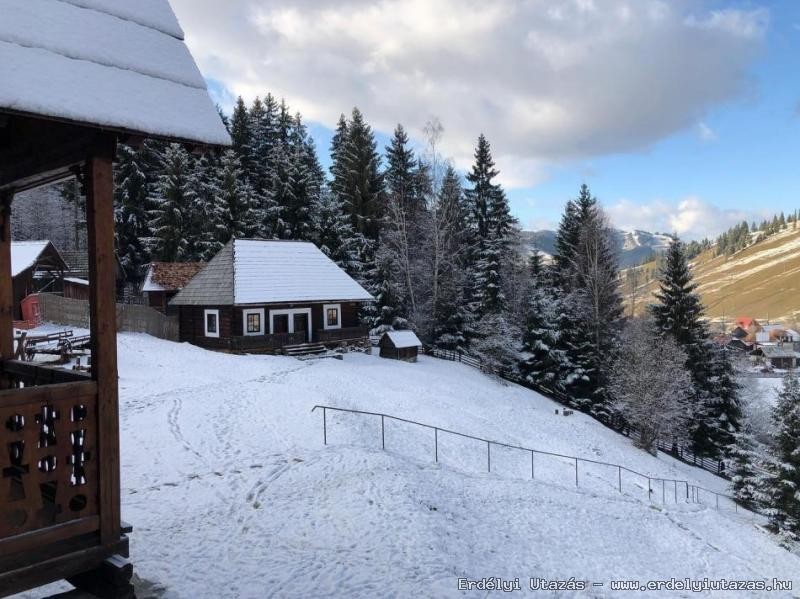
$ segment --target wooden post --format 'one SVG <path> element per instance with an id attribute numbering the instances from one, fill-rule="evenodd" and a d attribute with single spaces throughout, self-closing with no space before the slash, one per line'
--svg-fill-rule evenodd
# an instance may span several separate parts
<path id="1" fill-rule="evenodd" d="M 101 543 L 105 545 L 119 540 L 121 532 L 120 501 L 120 473 L 116 330 L 116 264 L 114 242 L 113 188 L 112 162 L 115 150 L 114 137 L 100 134 L 86 164 L 85 175 L 89 262 L 92 378 L 98 383 L 98 398 L 97 403 L 100 518 Z"/>
<path id="2" fill-rule="evenodd" d="M 2 190 L 0 194 L 0 361 L 13 359 L 14 355 L 13 340 L 13 286 L 11 260 L 11 203 L 14 195 L 13 190 Z M 10 380 L 0 375 L 0 389 L 10 387 Z"/>

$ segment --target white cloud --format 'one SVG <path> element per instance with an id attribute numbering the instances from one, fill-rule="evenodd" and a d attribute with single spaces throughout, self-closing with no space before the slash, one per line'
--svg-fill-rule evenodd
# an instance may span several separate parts
<path id="1" fill-rule="evenodd" d="M 604 207 L 615 227 L 623 229 L 638 229 L 654 232 L 675 233 L 685 240 L 701 239 L 705 237 L 713 238 L 728 228 L 745 220 L 750 221 L 754 219 L 760 220 L 765 215 L 741 210 L 723 209 L 694 196 L 690 196 L 676 201 L 658 199 L 645 203 L 637 203 L 624 199 Z"/>
<path id="2" fill-rule="evenodd" d="M 446 128 L 443 148 L 460 166 L 469 163 L 477 134 L 485 133 L 502 159 L 497 162 L 509 185 L 528 185 L 540 179 L 547 166 L 569 160 L 644 148 L 665 136 L 696 125 L 712 106 L 738 96 L 748 85 L 747 69 L 760 49 L 768 15 L 765 9 L 706 11 L 701 3 L 687 0 L 493 0 L 341 0 L 336 2 L 313 0 L 171 0 L 204 75 L 223 82 L 233 92 L 249 98 L 271 91 L 283 96 L 309 119 L 333 126 L 339 114 L 357 104 L 376 128 L 389 133 L 398 121 L 417 134 L 430 114 L 438 115 Z"/>
<path id="3" fill-rule="evenodd" d="M 704 122 L 700 122 L 697 126 L 697 132 L 699 137 L 701 141 L 708 142 L 713 142 L 718 140 L 718 137 L 715 131 Z"/>

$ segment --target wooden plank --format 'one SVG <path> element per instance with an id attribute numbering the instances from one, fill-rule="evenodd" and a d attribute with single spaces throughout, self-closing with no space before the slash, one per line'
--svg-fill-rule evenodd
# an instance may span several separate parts
<path id="1" fill-rule="evenodd" d="M 95 540 L 88 540 L 89 546 L 76 549 L 48 559 L 6 571 L 0 572 L 0 597 L 6 597 L 16 593 L 80 574 L 99 567 L 104 560 L 115 554 L 128 555 L 128 538 L 123 536 L 112 543 L 105 545 L 97 545 Z"/>
<path id="2" fill-rule="evenodd" d="M 39 547 L 57 543 L 63 540 L 97 531 L 99 527 L 99 516 L 89 516 L 67 522 L 0 540 L 0 556 L 10 555 L 33 550 Z"/>
<path id="3" fill-rule="evenodd" d="M 100 135 L 86 168 L 86 205 L 89 248 L 90 311 L 92 343 L 92 376 L 98 385 L 98 440 L 100 497 L 101 541 L 104 545 L 120 538 L 120 473 L 116 330 L 116 260 L 114 250 L 113 178 L 112 162 L 115 151 L 115 139 L 111 136 Z"/>
<path id="4" fill-rule="evenodd" d="M 13 191 L 0 192 L 0 361 L 14 358 L 13 337 L 13 280 L 11 274 L 11 202 L 13 198 Z M 5 377 L 0 376 L 0 389 L 10 387 L 10 381 Z"/>
<path id="5" fill-rule="evenodd" d="M 18 389 L 9 389 L 0 391 L 0 403 L 5 407 L 24 405 L 41 402 L 43 403 L 96 395 L 98 391 L 98 383 L 94 381 L 86 381 L 82 382 L 73 382 Z"/>

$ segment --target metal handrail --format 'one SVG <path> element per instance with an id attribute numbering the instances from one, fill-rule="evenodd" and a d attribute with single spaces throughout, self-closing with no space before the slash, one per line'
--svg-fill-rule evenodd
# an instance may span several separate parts
<path id="1" fill-rule="evenodd" d="M 653 493 L 652 482 L 659 481 L 666 483 L 674 483 L 677 503 L 677 488 L 678 484 L 686 486 L 686 499 L 698 503 L 702 503 L 699 499 L 699 491 L 715 495 L 716 499 L 716 508 L 719 509 L 719 501 L 720 497 L 730 500 L 738 513 L 739 503 L 734 497 L 692 484 L 686 480 L 666 478 L 647 475 L 622 465 L 569 455 L 535 449 L 484 438 L 405 418 L 377 412 L 345 408 L 318 404 L 311 409 L 312 413 L 319 409 L 323 411 L 323 442 L 327 446 L 327 410 L 341 412 L 380 417 L 381 421 L 381 433 L 382 449 L 385 449 L 385 420 L 388 419 L 414 425 L 434 431 L 435 453 L 435 460 L 438 464 L 438 434 L 441 432 L 473 440 L 487 444 L 487 468 L 491 473 L 491 449 L 492 445 L 531 453 L 531 466 L 532 478 L 534 478 L 533 454 L 552 456 L 572 461 L 575 465 L 575 480 L 578 487 L 578 463 L 583 462 L 606 466 L 617 469 L 619 474 L 618 491 L 622 493 L 622 484 L 621 473 L 624 471 L 648 480 L 648 495 Z M 666 490 L 662 486 L 662 494 L 665 503 Z"/>
<path id="2" fill-rule="evenodd" d="M 703 456 L 699 456 L 689 449 L 679 444 L 672 443 L 660 438 L 656 441 L 658 449 L 671 455 L 682 462 L 695 466 L 719 476 L 725 476 L 720 467 L 721 461 Z M 575 405 L 571 397 L 564 393 L 538 384 L 533 384 L 520 377 L 516 377 L 509 374 L 491 370 L 493 374 L 508 382 L 519 385 L 537 392 L 546 397 L 563 405 L 571 406 Z M 445 350 L 433 347 L 423 347 L 423 352 L 436 358 L 462 363 L 486 372 L 486 368 L 480 359 L 463 353 L 459 350 Z M 635 426 L 629 425 L 622 427 L 629 432 L 626 433 L 610 419 L 605 419 L 589 414 L 605 426 L 625 436 L 639 433 Z M 679 454 L 671 451 L 672 446 L 679 448 Z M 685 457 L 684 454 L 691 456 L 691 460 Z M 713 467 L 708 466 L 707 462 L 712 463 Z"/>

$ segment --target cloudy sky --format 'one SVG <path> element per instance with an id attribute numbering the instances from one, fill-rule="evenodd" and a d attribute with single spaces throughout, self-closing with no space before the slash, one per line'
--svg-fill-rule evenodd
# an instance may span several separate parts
<path id="1" fill-rule="evenodd" d="M 214 98 L 227 109 L 238 94 L 249 100 L 270 90 L 304 115 L 325 155 L 337 116 L 358 105 L 384 142 L 399 121 L 421 142 L 423 125 L 436 116 L 445 128 L 441 151 L 466 170 L 477 135 L 483 131 L 490 141 L 514 211 L 525 228 L 553 227 L 565 203 L 583 181 L 589 184 L 619 227 L 678 233 L 689 239 L 714 234 L 741 219 L 800 208 L 800 2 L 726 2 L 713 0 L 263 0 L 171 0 Z"/>

